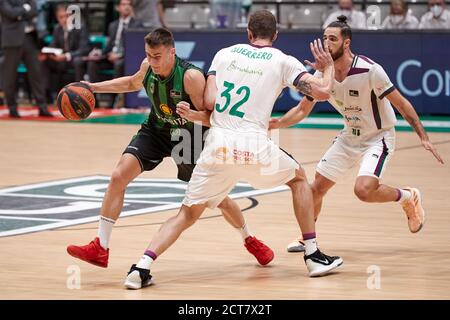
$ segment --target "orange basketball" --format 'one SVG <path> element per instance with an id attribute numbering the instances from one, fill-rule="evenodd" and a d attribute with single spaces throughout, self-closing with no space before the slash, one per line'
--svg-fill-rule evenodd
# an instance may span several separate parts
<path id="1" fill-rule="evenodd" d="M 96 103 L 95 96 L 94 94 L 88 85 L 80 82 L 76 82 L 67 85 L 63 88 L 61 90 L 58 95 L 57 100 L 58 109 L 64 117 L 70 120 L 79 120 L 86 119 L 90 115 L 94 108 Z"/>

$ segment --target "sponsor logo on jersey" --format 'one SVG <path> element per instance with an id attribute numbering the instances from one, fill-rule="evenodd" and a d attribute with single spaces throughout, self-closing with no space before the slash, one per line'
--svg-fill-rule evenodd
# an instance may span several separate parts
<path id="1" fill-rule="evenodd" d="M 349 90 L 349 95 L 353 97 L 359 97 L 359 91 L 355 90 Z"/>
<path id="2" fill-rule="evenodd" d="M 362 108 L 358 106 L 350 106 L 348 107 L 344 107 L 344 112 L 361 112 L 362 110 Z"/>
<path id="3" fill-rule="evenodd" d="M 351 121 L 356 122 L 361 121 L 361 119 L 357 116 L 353 115 L 351 116 L 345 115 L 345 117 L 346 121 L 351 122 Z"/>
<path id="4" fill-rule="evenodd" d="M 170 91 L 170 97 L 173 99 L 181 99 L 182 97 L 182 93 L 179 91 L 173 89 L 171 90 Z"/>
<path id="5" fill-rule="evenodd" d="M 160 106 L 159 107 L 162 112 L 166 115 L 167 115 L 171 116 L 173 113 L 170 107 L 166 104 L 160 104 Z"/>
<path id="6" fill-rule="evenodd" d="M 155 86 L 153 82 L 151 82 L 150 85 L 149 89 L 150 89 L 151 94 L 155 93 L 154 92 L 154 88 Z"/>

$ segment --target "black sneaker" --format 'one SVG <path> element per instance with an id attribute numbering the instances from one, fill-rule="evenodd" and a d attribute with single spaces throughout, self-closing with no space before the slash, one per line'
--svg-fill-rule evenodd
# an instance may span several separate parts
<path id="1" fill-rule="evenodd" d="M 340 257 L 336 256 L 328 256 L 324 254 L 318 249 L 313 253 L 307 256 L 305 253 L 304 259 L 306 264 L 309 271 L 309 276 L 312 277 L 321 276 L 342 265 L 343 261 Z"/>
<path id="2" fill-rule="evenodd" d="M 130 270 L 127 275 L 127 277 L 125 281 L 124 286 L 129 289 L 140 289 L 144 287 L 146 287 L 152 284 L 152 277 L 150 274 L 150 270 L 140 268 L 136 267 L 136 264 L 133 264 Z"/>

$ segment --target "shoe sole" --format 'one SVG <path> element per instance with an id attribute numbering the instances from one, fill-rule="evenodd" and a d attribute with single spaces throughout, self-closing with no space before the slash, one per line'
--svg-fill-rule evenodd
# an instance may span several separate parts
<path id="1" fill-rule="evenodd" d="M 151 279 L 141 284 L 137 284 L 133 282 L 126 280 L 124 284 L 124 285 L 127 289 L 136 290 L 152 285 L 153 283 L 152 279 Z"/>
<path id="2" fill-rule="evenodd" d="M 411 230 L 410 229 L 411 233 L 416 233 L 420 231 L 423 227 L 425 222 L 425 210 L 423 208 L 422 203 L 422 199 L 421 194 L 419 190 L 415 188 L 411 188 L 411 190 L 413 190 L 417 193 L 419 201 L 418 202 L 418 203 L 421 208 L 423 213 L 423 217 L 422 222 L 417 230 L 413 231 Z"/>
<path id="3" fill-rule="evenodd" d="M 287 248 L 287 252 L 293 253 L 304 252 L 305 250 L 305 249 L 304 245 L 299 244 L 295 246 L 288 246 Z"/>
<path id="4" fill-rule="evenodd" d="M 96 261 L 84 259 L 83 258 L 78 256 L 74 253 L 73 253 L 69 251 L 71 250 L 67 249 L 68 254 L 72 256 L 73 257 L 86 262 L 93 265 L 104 268 L 107 268 L 108 264 L 102 264 Z"/>
<path id="5" fill-rule="evenodd" d="M 337 268 L 343 264 L 343 260 L 341 258 L 339 259 L 334 261 L 331 265 L 325 266 L 316 271 L 310 272 L 309 275 L 311 277 L 319 277 L 324 275 Z"/>

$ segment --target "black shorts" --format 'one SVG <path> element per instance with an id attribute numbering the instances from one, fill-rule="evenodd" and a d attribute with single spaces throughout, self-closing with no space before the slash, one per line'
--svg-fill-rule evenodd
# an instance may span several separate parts
<path id="1" fill-rule="evenodd" d="M 127 153 L 132 154 L 139 160 L 142 171 L 150 171 L 157 167 L 162 162 L 165 157 L 172 157 L 178 168 L 178 172 L 177 179 L 188 182 L 190 179 L 198 158 L 203 148 L 205 132 L 208 128 L 199 126 L 196 126 L 197 134 L 190 130 L 182 130 L 181 136 L 176 133 L 173 136 L 169 130 L 163 130 L 154 128 L 144 124 L 128 145 L 123 154 Z"/>

